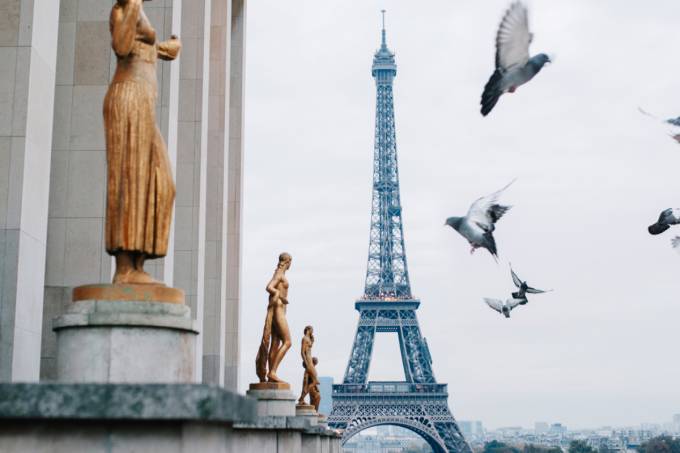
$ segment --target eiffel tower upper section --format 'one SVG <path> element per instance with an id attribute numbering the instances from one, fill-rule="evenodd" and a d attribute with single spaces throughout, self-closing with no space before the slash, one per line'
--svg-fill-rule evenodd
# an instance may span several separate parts
<path id="1" fill-rule="evenodd" d="M 412 300 L 404 243 L 397 156 L 393 95 L 393 83 L 397 70 L 394 53 L 388 50 L 383 16 L 382 40 L 380 49 L 375 53 L 372 68 L 372 75 L 375 79 L 377 92 L 373 176 L 372 207 L 368 263 L 363 300 Z"/>

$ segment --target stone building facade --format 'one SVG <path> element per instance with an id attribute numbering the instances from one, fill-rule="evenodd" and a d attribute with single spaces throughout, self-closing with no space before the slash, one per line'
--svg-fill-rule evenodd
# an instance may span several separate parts
<path id="1" fill-rule="evenodd" d="M 111 50 L 108 19 L 114 0 L 0 0 L 0 382 L 50 381 L 55 377 L 56 338 L 51 328 L 52 320 L 67 308 L 73 286 L 112 280 L 112 260 L 104 250 L 106 166 L 102 111 L 103 98 L 116 64 Z M 238 377 L 241 240 L 241 210 L 246 0 L 148 0 L 143 7 L 161 39 L 177 34 L 184 44 L 180 58 L 176 63 L 159 63 L 159 93 L 157 114 L 176 175 L 177 197 L 169 254 L 165 259 L 148 263 L 153 275 L 167 284 L 184 290 L 201 334 L 196 353 L 197 381 L 236 389 Z"/>

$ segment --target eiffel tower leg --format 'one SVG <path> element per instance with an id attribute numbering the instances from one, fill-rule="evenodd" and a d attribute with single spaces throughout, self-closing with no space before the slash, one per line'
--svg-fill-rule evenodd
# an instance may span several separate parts
<path id="1" fill-rule="evenodd" d="M 471 449 L 463 437 L 456 423 L 453 420 L 449 422 L 435 423 L 435 427 L 439 435 L 445 444 L 448 452 L 453 453 L 453 452 L 460 453 L 471 453 Z"/>

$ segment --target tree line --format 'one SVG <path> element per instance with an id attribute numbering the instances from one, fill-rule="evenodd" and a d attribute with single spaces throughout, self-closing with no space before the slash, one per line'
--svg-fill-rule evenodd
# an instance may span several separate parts
<path id="1" fill-rule="evenodd" d="M 485 444 L 483 449 L 483 453 L 564 453 L 562 449 L 556 446 L 550 447 L 528 444 L 520 448 L 494 440 Z M 636 447 L 637 453 L 680 453 L 680 438 L 674 438 L 670 436 L 660 436 L 651 439 Z M 582 440 L 573 440 L 570 444 L 567 450 L 568 453 L 613 453 L 616 451 L 605 446 L 595 449 Z"/>

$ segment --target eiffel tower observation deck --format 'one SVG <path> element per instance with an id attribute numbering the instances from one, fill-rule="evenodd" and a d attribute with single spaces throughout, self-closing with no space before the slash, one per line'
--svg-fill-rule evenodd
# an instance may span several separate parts
<path id="1" fill-rule="evenodd" d="M 410 286 L 404 241 L 398 170 L 393 94 L 393 82 L 397 72 L 394 53 L 387 47 L 384 13 L 381 46 L 374 56 L 372 70 L 377 90 L 371 221 L 368 260 L 364 294 L 354 305 L 360 316 L 350 356 L 342 384 L 333 385 L 333 407 L 329 420 L 329 426 L 343 430 L 343 443 L 362 430 L 379 425 L 396 425 L 409 429 L 424 438 L 435 452 L 471 452 L 470 448 L 464 439 L 448 405 L 447 385 L 436 382 L 432 367 L 432 361 L 426 339 L 422 336 L 416 314 L 420 301 L 413 297 Z M 368 381 L 368 372 L 376 333 L 395 332 L 398 337 L 405 380 L 397 382 L 380 382 Z"/>

